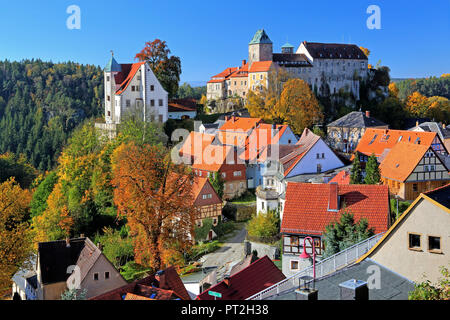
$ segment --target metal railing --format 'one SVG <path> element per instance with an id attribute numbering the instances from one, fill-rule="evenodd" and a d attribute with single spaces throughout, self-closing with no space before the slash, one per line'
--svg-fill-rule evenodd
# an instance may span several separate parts
<path id="1" fill-rule="evenodd" d="M 316 263 L 316 279 L 317 279 L 330 274 L 342 268 L 352 264 L 371 249 L 381 238 L 385 233 L 380 233 L 371 237 L 342 251 Z M 262 300 L 285 291 L 298 287 L 299 279 L 304 276 L 313 276 L 313 266 L 311 266 L 265 289 L 246 299 L 247 300 Z"/>

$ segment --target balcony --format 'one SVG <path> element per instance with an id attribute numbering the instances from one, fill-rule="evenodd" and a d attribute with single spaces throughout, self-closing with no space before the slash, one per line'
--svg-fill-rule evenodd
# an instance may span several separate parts
<path id="1" fill-rule="evenodd" d="M 280 195 L 276 190 L 268 188 L 263 188 L 261 185 L 256 188 L 256 196 L 261 199 L 268 200 L 275 200 L 279 199 Z"/>

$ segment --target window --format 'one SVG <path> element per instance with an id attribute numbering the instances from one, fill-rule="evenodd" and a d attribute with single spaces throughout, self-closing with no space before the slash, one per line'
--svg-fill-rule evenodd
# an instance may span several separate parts
<path id="1" fill-rule="evenodd" d="M 163 115 L 159 115 L 159 122 L 162 123 L 163 121 Z"/>
<path id="2" fill-rule="evenodd" d="M 317 164 L 317 173 L 321 173 L 322 172 L 322 168 L 321 164 Z"/>
<path id="3" fill-rule="evenodd" d="M 421 250 L 421 235 L 419 234 L 410 233 L 408 234 L 409 240 L 409 249 L 412 250 L 417 250 L 417 251 Z"/>
<path id="4" fill-rule="evenodd" d="M 322 159 L 326 158 L 325 157 L 325 155 L 326 154 L 322 153 Z"/>
<path id="5" fill-rule="evenodd" d="M 108 95 L 107 97 L 107 101 L 110 101 L 110 96 Z"/>
<path id="6" fill-rule="evenodd" d="M 150 100 L 150 104 L 153 108 L 155 105 L 155 100 L 151 99 L 153 100 Z"/>
<path id="7" fill-rule="evenodd" d="M 109 272 L 105 272 L 105 279 L 109 279 L 110 275 L 110 273 Z"/>
<path id="8" fill-rule="evenodd" d="M 316 155 L 317 160 L 318 159 L 320 158 L 320 154 L 318 152 Z"/>
<path id="9" fill-rule="evenodd" d="M 265 203 L 263 200 L 261 203 L 261 207 L 264 211 L 265 207 Z"/>
<path id="10" fill-rule="evenodd" d="M 159 99 L 159 105 L 160 107 L 163 106 L 163 99 Z"/>
<path id="11" fill-rule="evenodd" d="M 139 81 L 141 80 L 141 76 L 139 74 L 137 77 L 138 82 Z"/>
<path id="12" fill-rule="evenodd" d="M 130 107 L 131 103 L 130 100 L 126 100 L 126 107 Z"/>
<path id="13" fill-rule="evenodd" d="M 224 171 L 222 174 L 223 179 L 224 178 L 226 178 L 226 173 Z"/>
<path id="14" fill-rule="evenodd" d="M 291 260 L 291 270 L 298 270 L 299 268 L 299 261 L 295 260 Z"/>
<path id="15" fill-rule="evenodd" d="M 111 115 L 111 112 L 109 110 L 107 113 L 108 117 L 112 116 Z"/>
<path id="16" fill-rule="evenodd" d="M 241 176 L 241 171 L 234 171 L 233 176 L 238 177 L 236 176 Z"/>
<path id="17" fill-rule="evenodd" d="M 212 198 L 212 194 L 205 194 L 203 195 L 202 196 L 203 199 L 208 199 Z"/>
<path id="18" fill-rule="evenodd" d="M 138 86 L 140 85 L 136 86 L 136 91 L 140 91 L 140 86 Z"/>
<path id="19" fill-rule="evenodd" d="M 97 281 L 99 280 L 99 274 L 98 273 L 94 273 L 93 278 L 96 282 Z"/>
<path id="20" fill-rule="evenodd" d="M 428 250 L 435 253 L 441 253 L 440 237 L 432 236 L 428 236 Z"/>
<path id="21" fill-rule="evenodd" d="M 426 165 L 425 164 L 424 169 L 425 172 L 429 171 L 429 169 L 428 165 Z"/>
<path id="22" fill-rule="evenodd" d="M 413 192 L 418 192 L 418 185 L 419 184 L 415 183 L 413 185 Z"/>
<path id="23" fill-rule="evenodd" d="M 107 80 L 105 81 L 109 82 L 110 81 L 110 77 L 108 76 L 107 75 Z"/>
<path id="24" fill-rule="evenodd" d="M 134 86 L 132 86 L 131 89 L 131 91 L 134 91 L 132 92 L 136 91 L 136 87 Z"/>
<path id="25" fill-rule="evenodd" d="M 434 165 L 430 165 L 430 171 L 434 171 L 435 170 L 435 166 Z"/>

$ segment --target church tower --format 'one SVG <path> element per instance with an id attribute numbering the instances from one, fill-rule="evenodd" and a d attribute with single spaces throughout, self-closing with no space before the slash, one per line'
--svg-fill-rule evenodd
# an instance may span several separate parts
<path id="1" fill-rule="evenodd" d="M 253 38 L 249 44 L 249 59 L 250 66 L 252 62 L 262 61 L 273 61 L 273 43 L 263 29 L 256 32 Z"/>
<path id="2" fill-rule="evenodd" d="M 121 72 L 121 67 L 114 58 L 113 52 L 110 53 L 112 54 L 111 58 L 105 67 L 104 72 L 105 107 L 105 119 L 106 123 L 115 123 L 116 116 L 115 90 L 116 92 L 115 75 Z"/>

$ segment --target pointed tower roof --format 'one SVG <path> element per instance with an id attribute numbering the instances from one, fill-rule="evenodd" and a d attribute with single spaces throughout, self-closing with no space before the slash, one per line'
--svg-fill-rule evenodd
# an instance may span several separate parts
<path id="1" fill-rule="evenodd" d="M 268 36 L 265 32 L 264 29 L 261 29 L 256 32 L 253 38 L 249 44 L 272 44 L 272 42 Z"/>
<path id="2" fill-rule="evenodd" d="M 104 71 L 107 72 L 121 72 L 121 67 L 114 58 L 113 52 L 111 58 L 105 67 Z"/>

